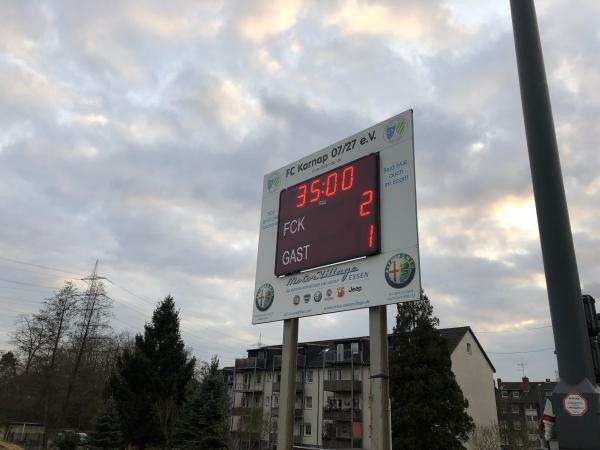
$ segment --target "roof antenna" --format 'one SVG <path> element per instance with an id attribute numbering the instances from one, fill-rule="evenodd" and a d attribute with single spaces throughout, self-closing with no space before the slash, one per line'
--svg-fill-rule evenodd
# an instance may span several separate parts
<path id="1" fill-rule="evenodd" d="M 526 364 L 522 361 L 519 363 L 517 363 L 517 366 L 521 367 L 522 371 L 522 377 L 524 378 L 526 377 L 525 368 Z"/>

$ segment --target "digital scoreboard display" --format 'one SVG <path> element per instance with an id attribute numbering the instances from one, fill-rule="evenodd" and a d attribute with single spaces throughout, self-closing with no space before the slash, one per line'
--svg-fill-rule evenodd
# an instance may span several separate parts
<path id="1" fill-rule="evenodd" d="M 378 154 L 374 153 L 293 186 L 282 191 L 280 195 L 275 270 L 275 276 L 286 275 L 313 268 L 379 253 L 380 249 L 379 186 L 379 161 Z"/>

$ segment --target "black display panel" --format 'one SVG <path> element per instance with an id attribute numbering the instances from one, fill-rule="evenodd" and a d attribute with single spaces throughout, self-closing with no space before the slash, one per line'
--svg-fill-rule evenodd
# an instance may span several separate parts
<path id="1" fill-rule="evenodd" d="M 280 195 L 275 272 L 276 276 L 286 275 L 304 270 L 351 259 L 375 254 L 380 252 L 379 207 L 379 163 L 378 154 L 372 154 L 283 190 Z"/>

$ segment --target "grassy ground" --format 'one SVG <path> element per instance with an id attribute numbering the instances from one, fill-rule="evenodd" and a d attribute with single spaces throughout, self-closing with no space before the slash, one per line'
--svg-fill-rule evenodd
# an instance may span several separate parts
<path id="1" fill-rule="evenodd" d="M 23 450 L 23 447 L 19 446 L 15 444 L 6 442 L 4 441 L 0 441 L 0 449 L 5 450 Z"/>

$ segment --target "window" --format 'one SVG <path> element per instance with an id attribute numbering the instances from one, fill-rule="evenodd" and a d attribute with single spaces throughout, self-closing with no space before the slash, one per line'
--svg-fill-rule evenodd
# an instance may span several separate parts
<path id="1" fill-rule="evenodd" d="M 467 343 L 467 352 L 468 354 L 472 354 L 472 348 L 471 343 Z"/>
<path id="2" fill-rule="evenodd" d="M 343 361 L 344 357 L 344 345 L 342 344 L 338 344 L 337 347 L 337 361 Z"/>
<path id="3" fill-rule="evenodd" d="M 504 398 L 508 398 L 508 392 L 509 391 L 503 390 L 501 392 L 501 397 Z"/>
<path id="4" fill-rule="evenodd" d="M 515 398 L 519 398 L 520 396 L 520 395 L 519 391 L 512 391 L 512 397 Z"/>
<path id="5" fill-rule="evenodd" d="M 519 414 L 519 405 L 517 404 L 512 404 L 511 407 L 512 413 L 515 414 Z"/>
<path id="6" fill-rule="evenodd" d="M 259 384 L 261 383 L 261 374 L 259 373 L 257 373 L 256 378 L 256 383 Z"/>
<path id="7" fill-rule="evenodd" d="M 361 372 L 360 368 L 355 368 L 354 371 L 354 380 L 356 381 L 360 381 L 361 379 Z"/>
<path id="8" fill-rule="evenodd" d="M 313 381 L 313 371 L 311 370 L 307 370 L 306 375 L 306 383 L 312 383 Z"/>
<path id="9" fill-rule="evenodd" d="M 522 447 L 523 446 L 523 442 L 521 437 L 516 437 L 515 439 L 515 443 L 518 447 Z"/>
<path id="10" fill-rule="evenodd" d="M 305 399 L 305 409 L 312 409 L 312 396 L 306 396 Z"/>
<path id="11" fill-rule="evenodd" d="M 312 428 L 310 423 L 306 423 L 304 424 L 305 428 L 305 435 L 309 436 L 312 435 Z"/>
<path id="12" fill-rule="evenodd" d="M 268 407 L 270 406 L 270 398 L 271 398 L 270 396 L 266 396 L 265 399 L 267 408 Z"/>
<path id="13" fill-rule="evenodd" d="M 273 395 L 273 405 L 274 407 L 278 407 L 279 405 L 279 395 Z"/>
<path id="14" fill-rule="evenodd" d="M 520 430 L 521 428 L 521 422 L 519 421 L 514 421 L 513 425 L 513 429 L 516 430 Z"/>
<path id="15" fill-rule="evenodd" d="M 359 347 L 358 342 L 355 342 L 351 343 L 351 353 L 354 354 L 358 354 L 359 352 Z"/>
<path id="16" fill-rule="evenodd" d="M 267 377 L 266 378 L 269 383 L 271 380 L 271 373 L 267 373 Z"/>
<path id="17" fill-rule="evenodd" d="M 328 379 L 331 380 L 341 380 L 341 370 L 337 369 L 331 369 L 329 370 L 328 371 Z"/>

